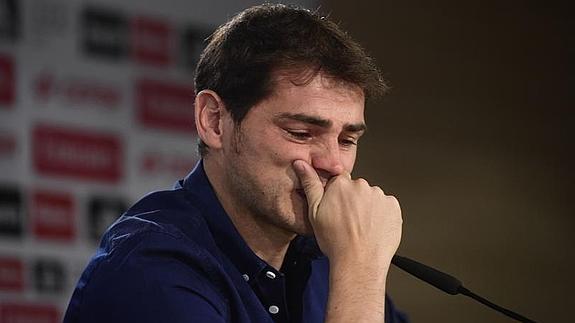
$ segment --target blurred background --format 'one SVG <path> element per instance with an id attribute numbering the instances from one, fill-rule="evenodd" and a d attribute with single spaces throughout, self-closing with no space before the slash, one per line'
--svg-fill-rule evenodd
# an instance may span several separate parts
<path id="1" fill-rule="evenodd" d="M 568 1 L 549 0 L 467 1 L 444 0 L 310 1 L 298 2 L 310 8 L 319 8 L 346 29 L 375 57 L 392 89 L 383 99 L 367 103 L 368 132 L 361 144 L 355 175 L 364 177 L 400 198 L 404 217 L 404 236 L 399 252 L 457 276 L 475 292 L 540 322 L 571 322 L 568 310 L 575 306 L 570 290 L 575 286 L 573 246 L 575 175 L 573 171 L 575 25 Z M 191 102 L 193 69 L 205 38 L 220 23 L 258 1 L 126 0 L 0 0 L 0 322 L 59 322 L 80 272 L 94 251 L 101 233 L 124 209 L 146 192 L 167 188 L 188 172 L 197 159 Z M 462 296 L 449 296 L 393 268 L 388 280 L 389 290 L 398 306 L 408 313 L 413 322 L 510 322 L 503 316 Z"/>

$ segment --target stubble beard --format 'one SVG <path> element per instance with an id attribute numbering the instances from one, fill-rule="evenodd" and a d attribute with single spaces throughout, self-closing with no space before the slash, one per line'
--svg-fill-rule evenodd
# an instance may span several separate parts
<path id="1" fill-rule="evenodd" d="M 264 183 L 258 182 L 257 177 L 254 173 L 260 171 L 252 167 L 245 157 L 246 151 L 242 144 L 242 139 L 241 130 L 236 129 L 239 133 L 235 136 L 232 149 L 235 161 L 228 163 L 227 181 L 227 185 L 237 205 L 257 222 L 274 226 L 288 232 L 301 235 L 313 235 L 313 231 L 307 219 L 307 203 L 304 197 L 302 203 L 298 203 L 292 199 L 300 199 L 299 195 L 294 197 L 289 192 L 287 181 L 282 181 L 279 177 L 277 180 L 271 179 Z M 302 224 L 296 213 L 300 213 L 304 215 Z"/>

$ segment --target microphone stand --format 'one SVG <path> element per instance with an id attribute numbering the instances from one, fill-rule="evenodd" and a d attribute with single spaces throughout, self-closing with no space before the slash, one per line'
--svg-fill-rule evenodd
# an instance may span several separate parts
<path id="1" fill-rule="evenodd" d="M 447 293 L 453 295 L 461 294 L 469 297 L 505 315 L 518 321 L 526 323 L 535 323 L 535 321 L 529 319 L 515 312 L 495 304 L 465 288 L 461 282 L 457 278 L 411 259 L 397 255 L 392 258 L 392 263 L 397 267 L 418 278 Z"/>

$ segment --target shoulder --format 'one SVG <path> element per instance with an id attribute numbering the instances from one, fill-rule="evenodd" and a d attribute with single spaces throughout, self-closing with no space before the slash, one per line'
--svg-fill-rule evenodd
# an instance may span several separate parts
<path id="1" fill-rule="evenodd" d="M 105 269 L 117 272 L 144 270 L 148 272 L 163 272 L 178 273 L 177 267 L 184 268 L 188 271 L 195 271 L 208 276 L 213 272 L 217 271 L 220 261 L 220 254 L 209 228 L 199 207 L 186 196 L 182 190 L 172 190 L 152 193 L 141 199 L 107 230 L 103 237 L 94 261 L 99 263 L 100 271 Z M 175 273 L 162 278 L 168 280 L 173 278 Z"/>
<path id="2" fill-rule="evenodd" d="M 152 238 L 163 238 L 170 242 L 182 242 L 191 249 L 204 248 L 210 249 L 215 247 L 211 233 L 205 219 L 208 215 L 200 199 L 182 189 L 159 191 L 148 194 L 137 202 L 117 221 L 107 230 L 102 239 L 101 248 L 113 248 L 120 242 L 135 240 L 140 240 L 145 237 Z M 127 239 L 135 236 L 140 239 Z"/>
<path id="3" fill-rule="evenodd" d="M 84 316 L 97 317 L 103 309 L 108 313 L 117 308 L 116 315 L 123 315 L 117 320 L 139 321 L 140 315 L 159 306 L 166 307 L 160 312 L 175 314 L 188 311 L 193 304 L 204 304 L 196 309 L 196 313 L 208 313 L 220 317 L 226 317 L 227 307 L 222 291 L 225 279 L 220 263 L 219 254 L 206 224 L 198 210 L 178 196 L 179 192 L 167 191 L 150 194 L 137 203 L 106 232 L 98 250 L 83 274 L 71 302 L 69 311 L 80 313 Z M 152 314 L 148 313 L 146 318 L 152 318 Z M 177 203 L 185 203 L 184 207 Z M 138 310 L 134 313 L 130 309 Z"/>

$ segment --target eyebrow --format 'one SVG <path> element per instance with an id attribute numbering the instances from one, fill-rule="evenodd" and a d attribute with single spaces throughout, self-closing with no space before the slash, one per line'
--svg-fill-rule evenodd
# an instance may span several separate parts
<path id="1" fill-rule="evenodd" d="M 327 119 L 305 114 L 300 114 L 282 113 L 275 119 L 279 120 L 284 119 L 289 119 L 306 123 L 317 126 L 323 128 L 328 128 L 332 126 L 332 121 Z M 365 123 L 361 123 L 353 124 L 347 124 L 343 127 L 345 131 L 350 132 L 363 132 L 367 130 Z"/>

